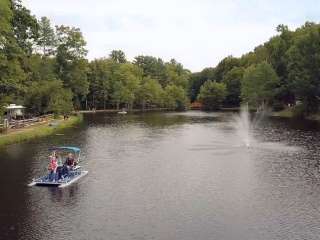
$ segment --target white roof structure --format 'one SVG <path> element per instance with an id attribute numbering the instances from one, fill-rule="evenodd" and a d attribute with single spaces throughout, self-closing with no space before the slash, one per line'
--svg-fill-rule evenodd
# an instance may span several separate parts
<path id="1" fill-rule="evenodd" d="M 11 104 L 5 108 L 8 110 L 13 109 L 24 109 L 25 107 L 21 105 Z"/>

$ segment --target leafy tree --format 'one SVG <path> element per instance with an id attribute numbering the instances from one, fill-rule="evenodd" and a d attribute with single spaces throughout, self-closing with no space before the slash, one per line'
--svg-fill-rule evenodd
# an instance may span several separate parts
<path id="1" fill-rule="evenodd" d="M 243 77 L 244 71 L 245 70 L 241 67 L 234 67 L 234 68 L 225 74 L 222 82 L 226 85 L 227 93 L 226 99 L 224 100 L 224 104 L 227 106 L 239 106 L 240 101 L 241 87 L 241 81 Z"/>
<path id="2" fill-rule="evenodd" d="M 201 86 L 207 81 L 212 80 L 214 79 L 215 69 L 213 68 L 206 68 L 201 71 L 202 72 L 196 73 L 192 73 L 190 77 L 188 89 L 189 95 L 192 103 L 193 102 L 196 100 L 196 99 L 199 93 Z"/>
<path id="3" fill-rule="evenodd" d="M 168 81 L 166 68 L 164 63 L 162 59 L 161 58 L 157 58 L 150 56 L 144 56 L 140 55 L 140 56 L 135 57 L 133 63 L 142 69 L 144 78 L 145 77 L 149 77 L 156 80 L 157 81 L 164 87 L 168 85 Z"/>
<path id="4" fill-rule="evenodd" d="M 42 17 L 40 21 L 38 22 L 39 28 L 39 33 L 38 44 L 40 48 L 42 53 L 44 56 L 48 56 L 53 55 L 57 42 L 55 32 L 53 28 L 51 26 L 50 20 L 46 17 Z"/>
<path id="5" fill-rule="evenodd" d="M 114 62 L 119 63 L 125 63 L 127 62 L 125 54 L 122 50 L 113 50 L 109 56 L 111 60 L 112 59 Z"/>
<path id="6" fill-rule="evenodd" d="M 187 70 L 183 68 L 182 64 L 173 59 L 171 59 L 170 62 L 165 64 L 167 79 L 167 83 L 172 84 L 183 87 L 185 89 L 187 88 L 190 75 L 190 72 Z"/>
<path id="7" fill-rule="evenodd" d="M 10 7 L 10 1 L 8 0 L 4 0 L 0 1 L 0 50 L 4 48 L 4 44 L 6 43 L 7 36 L 10 31 L 12 30 L 11 27 L 11 20 L 13 15 L 12 11 Z"/>
<path id="8" fill-rule="evenodd" d="M 288 54 L 288 60 L 289 78 L 297 98 L 303 101 L 305 108 L 305 112 L 308 113 L 318 110 L 320 94 L 320 26 L 310 23 L 298 30 L 299 38 L 295 39 L 293 46 L 289 49 Z"/>
<path id="9" fill-rule="evenodd" d="M 147 77 L 143 79 L 143 82 L 140 86 L 137 97 L 139 102 L 141 105 L 143 110 L 145 109 L 146 105 L 151 104 L 155 104 L 160 105 L 162 102 L 163 90 L 160 84 L 155 80 L 150 78 L 151 77 Z"/>
<path id="10" fill-rule="evenodd" d="M 110 94 L 111 88 L 111 77 L 112 77 L 110 69 L 110 60 L 104 59 L 96 59 L 89 64 L 88 81 L 89 79 L 90 87 L 89 92 L 90 92 L 92 100 L 92 104 L 96 109 L 96 102 L 101 103 L 102 101 L 103 108 L 106 109 L 106 106 L 108 98 Z"/>
<path id="11" fill-rule="evenodd" d="M 61 25 L 63 26 L 56 27 L 57 37 L 57 43 L 58 43 L 56 59 L 57 59 L 57 69 L 58 77 L 62 80 L 65 87 L 71 89 L 74 96 L 73 100 L 77 108 L 79 108 L 82 101 L 84 101 L 89 89 L 89 83 L 87 79 L 88 63 L 85 57 L 88 51 L 85 49 L 86 43 L 81 32 L 78 28 L 73 28 Z"/>
<path id="12" fill-rule="evenodd" d="M 63 114 L 64 115 L 68 114 L 73 110 L 72 97 L 72 93 L 70 90 L 66 89 L 63 89 L 62 87 L 60 88 L 56 88 L 56 90 L 53 95 L 52 93 L 50 96 L 49 102 L 48 109 L 49 112 L 53 112 L 54 114 L 59 115 Z"/>
<path id="13" fill-rule="evenodd" d="M 240 62 L 239 59 L 235 58 L 231 56 L 227 56 L 229 57 L 224 58 L 217 66 L 214 71 L 214 77 L 211 79 L 215 79 L 213 80 L 220 82 L 223 80 L 224 75 L 228 72 L 233 68 L 239 66 Z"/>
<path id="14" fill-rule="evenodd" d="M 205 110 L 215 110 L 220 109 L 221 106 L 227 94 L 227 89 L 225 84 L 223 83 L 219 83 L 215 81 L 207 81 L 201 86 L 199 95 L 198 96 L 198 100 L 201 101 Z"/>
<path id="15" fill-rule="evenodd" d="M 30 55 L 32 54 L 32 51 L 38 38 L 38 30 L 39 28 L 37 20 L 35 16 L 31 15 L 30 11 L 22 5 L 21 0 L 11 0 L 11 4 L 13 15 L 11 22 L 15 40 L 20 48 L 22 49 L 25 54 Z"/>
<path id="16" fill-rule="evenodd" d="M 279 79 L 276 73 L 270 64 L 264 62 L 257 65 L 253 65 L 246 69 L 241 85 L 241 96 L 243 101 L 248 102 L 254 106 L 259 106 L 263 104 L 270 104 L 277 92 L 277 89 L 279 85 Z"/>
<path id="17" fill-rule="evenodd" d="M 25 86 L 24 82 L 25 82 L 27 76 L 26 74 L 21 67 L 20 62 L 16 59 L 9 61 L 7 60 L 2 62 L 0 69 L 1 74 L 0 77 L 0 102 L 3 104 L 7 104 L 13 101 L 18 101 L 22 100 L 21 98 L 24 94 L 25 90 Z"/>
<path id="18" fill-rule="evenodd" d="M 185 110 L 188 104 L 188 99 L 186 95 L 186 91 L 180 86 L 172 85 L 168 85 L 164 90 L 164 104 L 166 107 L 178 110 Z"/>
<path id="19" fill-rule="evenodd" d="M 124 63 L 126 64 L 122 64 L 117 68 L 116 68 L 114 73 L 113 74 L 113 87 L 112 85 L 113 91 L 112 98 L 115 103 L 116 103 L 117 107 L 118 109 L 121 102 L 122 103 L 126 104 L 127 108 L 131 109 L 136 98 L 140 82 L 141 82 L 142 77 L 142 73 L 140 69 L 136 66 L 130 63 Z"/>

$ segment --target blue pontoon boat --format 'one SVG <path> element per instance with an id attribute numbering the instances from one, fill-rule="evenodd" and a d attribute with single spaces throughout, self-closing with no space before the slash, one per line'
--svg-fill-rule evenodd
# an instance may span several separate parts
<path id="1" fill-rule="evenodd" d="M 48 186 L 61 187 L 59 188 L 65 187 L 77 181 L 88 173 L 89 172 L 81 169 L 83 168 L 79 165 L 80 159 L 80 149 L 76 147 L 64 146 L 60 147 L 54 147 L 49 149 L 49 151 L 53 151 L 58 153 L 61 158 L 63 154 L 68 153 L 66 154 L 71 153 L 74 155 L 75 165 L 68 169 L 68 171 L 63 173 L 60 172 L 59 177 L 56 177 L 59 175 L 52 176 L 52 174 L 48 174 L 46 175 L 33 180 L 29 185 L 30 186 Z"/>

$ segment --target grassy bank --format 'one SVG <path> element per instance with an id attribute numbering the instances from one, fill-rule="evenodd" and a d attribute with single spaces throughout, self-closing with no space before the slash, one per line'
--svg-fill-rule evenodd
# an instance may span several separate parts
<path id="1" fill-rule="evenodd" d="M 52 120 L 49 122 L 42 124 L 38 124 L 30 127 L 9 131 L 8 133 L 4 134 L 0 134 L 0 146 L 4 146 L 10 144 L 17 143 L 34 139 L 36 138 L 48 136 L 52 134 L 56 133 L 73 126 L 82 122 L 82 115 L 78 115 L 76 116 L 72 116 L 67 120 L 60 119 L 56 120 Z"/>
<path id="2" fill-rule="evenodd" d="M 274 112 L 273 111 L 272 116 L 286 118 L 297 118 L 297 117 L 294 112 L 292 108 L 290 109 L 286 109 L 278 112 Z M 316 121 L 320 121 L 320 112 L 312 114 L 304 117 L 305 119 L 310 120 Z"/>

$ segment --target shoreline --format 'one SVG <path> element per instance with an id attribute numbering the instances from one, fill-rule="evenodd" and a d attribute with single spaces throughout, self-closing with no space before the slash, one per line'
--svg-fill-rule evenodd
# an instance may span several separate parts
<path id="1" fill-rule="evenodd" d="M 40 123 L 29 127 L 18 129 L 7 132 L 9 133 L 0 134 L 0 147 L 16 143 L 24 142 L 29 141 L 34 139 L 48 136 L 59 132 L 65 129 L 69 128 L 78 124 L 82 122 L 84 116 L 80 115 L 72 116 L 67 120 L 60 119 L 58 120 L 53 119 L 49 121 L 44 123 Z"/>
<path id="2" fill-rule="evenodd" d="M 83 114 L 84 113 L 117 113 L 121 111 L 121 109 L 100 109 L 98 110 L 82 110 L 76 112 Z M 147 109 L 141 110 L 143 109 L 137 109 L 127 110 L 128 113 L 139 113 L 157 111 L 173 111 L 172 109 L 166 108 L 156 108 L 152 109 Z"/>

